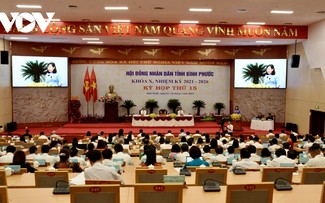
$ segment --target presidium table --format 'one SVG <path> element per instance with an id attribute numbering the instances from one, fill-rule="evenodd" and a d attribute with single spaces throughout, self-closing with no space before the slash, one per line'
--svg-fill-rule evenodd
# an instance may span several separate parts
<path id="1" fill-rule="evenodd" d="M 133 115 L 132 120 L 132 126 L 178 126 L 194 126 L 194 120 L 193 115 L 176 116 L 175 118 L 172 118 L 167 115 L 158 116 L 154 118 L 152 118 L 147 115 L 144 116 L 140 115 Z"/>
<path id="2" fill-rule="evenodd" d="M 252 119 L 251 122 L 250 129 L 256 130 L 260 130 L 265 131 L 274 130 L 274 120 L 264 120 L 256 119 Z"/>

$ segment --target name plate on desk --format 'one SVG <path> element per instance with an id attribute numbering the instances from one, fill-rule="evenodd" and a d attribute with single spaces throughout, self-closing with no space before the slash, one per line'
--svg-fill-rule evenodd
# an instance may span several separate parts
<path id="1" fill-rule="evenodd" d="M 164 183 L 184 183 L 185 181 L 185 176 L 183 175 L 172 176 L 170 175 L 164 175 L 163 179 L 164 181 Z"/>

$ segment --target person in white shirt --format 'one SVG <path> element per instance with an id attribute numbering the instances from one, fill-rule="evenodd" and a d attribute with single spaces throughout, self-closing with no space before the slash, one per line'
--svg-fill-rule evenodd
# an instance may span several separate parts
<path id="1" fill-rule="evenodd" d="M 232 135 L 233 131 L 233 126 L 231 122 L 228 122 L 228 125 L 226 127 L 226 132 L 231 135 Z"/>
<path id="2" fill-rule="evenodd" d="M 160 155 L 156 155 L 156 147 L 153 145 L 146 145 L 144 148 L 144 155 L 140 158 L 141 165 L 147 165 L 147 166 L 151 164 L 154 165 L 157 163 L 165 165 L 164 158 Z M 147 157 L 150 157 L 148 161 L 147 162 Z"/>
<path id="3" fill-rule="evenodd" d="M 268 132 L 269 132 L 266 136 L 266 137 L 271 139 L 272 138 L 276 135 L 273 134 L 273 130 L 270 129 Z"/>
<path id="4" fill-rule="evenodd" d="M 240 167 L 246 169 L 257 169 L 259 168 L 259 164 L 253 161 L 249 160 L 250 156 L 250 153 L 247 148 L 244 148 L 240 150 L 240 154 L 241 160 L 236 162 L 232 164 L 231 169 L 230 167 L 229 171 L 233 171 L 236 167 Z"/>
<path id="5" fill-rule="evenodd" d="M 202 156 L 204 160 L 209 160 L 211 158 L 212 154 L 210 152 L 210 146 L 209 145 L 205 145 L 203 148 L 203 152 Z"/>
<path id="6" fill-rule="evenodd" d="M 227 157 L 223 155 L 223 148 L 221 147 L 216 147 L 215 150 L 216 154 L 215 156 L 211 156 L 209 162 L 209 163 L 216 162 L 225 162 L 227 161 Z"/>
<path id="7" fill-rule="evenodd" d="M 183 107 L 179 107 L 178 111 L 177 112 L 178 117 L 179 116 L 183 116 L 185 113 L 183 109 L 181 108 Z"/>
<path id="8" fill-rule="evenodd" d="M 277 149 L 281 148 L 282 147 L 278 145 L 278 140 L 275 138 L 274 137 L 271 141 L 271 146 L 268 147 L 270 148 L 268 148 L 270 152 L 274 154 Z"/>
<path id="9" fill-rule="evenodd" d="M 250 153 L 250 157 L 249 159 L 253 161 L 258 162 L 262 159 L 261 158 L 260 156 L 256 154 L 256 147 L 254 145 L 251 145 L 247 146 L 247 148 Z"/>
<path id="10" fill-rule="evenodd" d="M 188 152 L 189 148 L 188 144 L 182 144 L 181 147 L 181 153 L 180 153 L 176 155 L 175 156 L 176 161 L 179 162 L 185 163 L 186 161 L 186 157 L 191 155 Z"/>
<path id="11" fill-rule="evenodd" d="M 312 158 L 307 161 L 305 165 L 309 167 L 325 167 L 325 158 L 323 154 L 321 153 L 320 146 L 319 144 L 313 144 L 309 149 L 309 153 Z"/>
<path id="12" fill-rule="evenodd" d="M 147 115 L 147 111 L 145 107 L 143 107 L 140 111 L 140 115 Z"/>
<path id="13" fill-rule="evenodd" d="M 16 147 L 11 145 L 7 146 L 6 150 L 6 154 L 0 157 L 0 163 L 12 163 L 13 161 L 13 157 L 16 150 Z"/>
<path id="14" fill-rule="evenodd" d="M 112 159 L 113 153 L 111 149 L 106 149 L 102 151 L 102 164 L 106 166 L 114 167 L 120 175 L 121 174 L 123 173 L 123 168 L 121 167 L 123 163 L 120 163 L 120 164 L 117 162 L 112 161 Z"/>
<path id="15" fill-rule="evenodd" d="M 315 141 L 315 138 L 313 136 L 309 135 L 308 134 L 307 140 L 308 138 L 308 141 L 303 147 L 304 150 L 305 148 L 307 155 L 309 151 L 309 149 L 314 143 Z"/>
<path id="16" fill-rule="evenodd" d="M 186 132 L 185 134 L 184 129 L 181 129 L 179 134 L 178 137 L 179 138 L 186 136 Z"/>
<path id="17" fill-rule="evenodd" d="M 167 139 L 163 142 L 165 143 L 160 144 L 160 150 L 163 149 L 171 149 L 172 147 L 172 145 L 170 143 L 170 139 Z"/>
<path id="18" fill-rule="evenodd" d="M 44 139 L 48 140 L 48 138 L 45 134 L 44 132 L 40 132 L 40 137 L 39 135 L 38 139 Z"/>
<path id="19" fill-rule="evenodd" d="M 48 153 L 50 149 L 50 146 L 48 145 L 42 145 L 41 150 L 41 154 L 38 154 L 36 155 L 34 160 L 37 159 L 45 159 L 47 163 L 48 162 L 50 163 L 50 167 L 53 167 L 55 163 L 60 161 L 59 157 L 50 156 Z"/>
<path id="20" fill-rule="evenodd" d="M 86 161 L 82 158 L 79 156 L 79 152 L 77 148 L 71 148 L 70 151 L 70 160 L 73 159 L 71 160 L 75 159 L 77 160 L 81 168 L 85 168 L 87 165 Z"/>
<path id="21" fill-rule="evenodd" d="M 36 155 L 37 149 L 37 147 L 36 146 L 32 146 L 30 147 L 29 148 L 29 153 L 30 154 L 26 155 L 26 160 L 34 160 L 34 159 L 37 154 Z"/>
<path id="22" fill-rule="evenodd" d="M 171 138 L 169 139 L 174 138 L 174 136 L 171 132 L 171 130 L 168 130 L 167 134 L 165 134 L 165 138 Z"/>
<path id="23" fill-rule="evenodd" d="M 264 146 L 259 142 L 260 140 L 258 136 L 255 136 L 254 139 L 254 143 L 251 145 L 253 145 L 257 148 L 264 148 Z"/>
<path id="24" fill-rule="evenodd" d="M 285 132 L 285 130 L 281 130 L 281 133 L 279 134 L 280 138 L 287 137 L 288 136 Z"/>
<path id="25" fill-rule="evenodd" d="M 119 175 L 114 167 L 112 167 L 106 166 L 101 163 L 101 159 L 102 157 L 100 151 L 96 150 L 93 150 L 88 153 L 88 157 L 90 161 L 91 165 L 91 167 L 85 169 L 84 171 L 85 179 L 98 180 L 117 180 L 121 181 L 121 184 L 124 185 L 124 182 L 120 175 Z"/>
<path id="26" fill-rule="evenodd" d="M 62 141 L 63 139 L 63 138 L 56 134 L 56 131 L 52 131 L 52 133 L 50 137 L 50 140 L 53 141 Z"/>
<path id="27" fill-rule="evenodd" d="M 123 153 L 123 146 L 120 144 L 116 144 L 114 147 L 115 154 L 113 155 L 113 159 L 123 159 L 125 163 L 125 164 L 132 165 L 134 164 L 132 159 L 130 155 L 126 153 Z"/>
<path id="28" fill-rule="evenodd" d="M 277 149 L 275 153 L 277 157 L 275 158 L 271 161 L 267 161 L 267 166 L 270 167 L 281 167 L 281 164 L 294 164 L 295 166 L 295 161 L 291 159 L 286 156 L 286 151 L 282 148 L 278 148 L 280 149 Z"/>

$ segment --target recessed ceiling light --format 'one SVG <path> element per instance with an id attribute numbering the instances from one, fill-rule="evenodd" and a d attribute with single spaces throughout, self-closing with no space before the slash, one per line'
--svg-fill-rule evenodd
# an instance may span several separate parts
<path id="1" fill-rule="evenodd" d="M 60 19 L 53 19 L 50 21 L 55 22 L 60 22 L 62 20 Z"/>
<path id="2" fill-rule="evenodd" d="M 101 41 L 87 41 L 87 44 L 103 44 L 103 42 Z"/>
<path id="3" fill-rule="evenodd" d="M 90 22 L 90 19 L 83 19 L 80 21 L 86 22 Z"/>
<path id="4" fill-rule="evenodd" d="M 128 10 L 128 7 L 117 7 L 107 6 L 109 7 L 105 7 L 105 10 Z"/>
<path id="5" fill-rule="evenodd" d="M 161 7 L 154 7 L 155 10 L 163 10 L 165 8 Z"/>
<path id="6" fill-rule="evenodd" d="M 198 21 L 191 21 L 185 20 L 181 20 L 180 23 L 185 24 L 197 24 L 200 22 Z"/>
<path id="7" fill-rule="evenodd" d="M 151 42 L 155 41 L 156 42 L 161 40 L 159 39 L 155 39 L 151 38 L 153 39 L 147 38 L 141 39 L 144 41 L 151 41 Z"/>
<path id="8" fill-rule="evenodd" d="M 272 10 L 271 13 L 274 14 L 292 14 L 295 12 L 291 11 L 279 10 Z"/>
<path id="9" fill-rule="evenodd" d="M 159 42 L 144 42 L 145 45 L 159 45 L 161 43 Z"/>
<path id="10" fill-rule="evenodd" d="M 245 24 L 250 25 L 265 25 L 265 22 L 248 22 Z"/>
<path id="11" fill-rule="evenodd" d="M 159 23 L 161 21 L 157 20 L 151 20 L 152 23 Z"/>
<path id="12" fill-rule="evenodd" d="M 270 44 L 273 42 L 271 41 L 256 41 L 256 43 L 259 43 Z"/>
<path id="13" fill-rule="evenodd" d="M 210 39 L 205 39 L 204 42 L 212 43 L 216 43 L 220 42 L 220 40 Z"/>
<path id="14" fill-rule="evenodd" d="M 16 5 L 17 8 L 38 8 L 39 9 L 43 7 L 40 5 Z"/>
<path id="15" fill-rule="evenodd" d="M 200 44 L 203 46 L 216 46 L 218 44 L 216 43 L 204 43 L 206 42 Z"/>
<path id="16" fill-rule="evenodd" d="M 27 37 L 10 37 L 10 39 L 15 40 L 25 40 L 30 38 Z"/>
<path id="17" fill-rule="evenodd" d="M 77 8 L 79 6 L 75 5 L 68 5 L 68 8 Z"/>
<path id="18" fill-rule="evenodd" d="M 324 14 L 325 12 L 325 11 L 319 11 L 315 13 Z"/>
<path id="19" fill-rule="evenodd" d="M 239 13 L 243 13 L 247 12 L 247 9 L 238 9 L 237 12 Z"/>
<path id="20" fill-rule="evenodd" d="M 130 20 L 114 19 L 112 19 L 111 22 L 118 23 L 130 23 Z"/>
<path id="21" fill-rule="evenodd" d="M 210 12 L 213 10 L 210 8 L 190 8 L 189 11 L 194 12 Z"/>
<path id="22" fill-rule="evenodd" d="M 292 23 L 284 23 L 284 25 L 292 25 Z"/>
<path id="23" fill-rule="evenodd" d="M 98 38 L 82 38 L 82 40 L 89 41 L 95 41 L 100 39 Z"/>
<path id="24" fill-rule="evenodd" d="M 222 21 L 218 22 L 218 24 L 225 24 L 229 23 L 225 21 Z"/>

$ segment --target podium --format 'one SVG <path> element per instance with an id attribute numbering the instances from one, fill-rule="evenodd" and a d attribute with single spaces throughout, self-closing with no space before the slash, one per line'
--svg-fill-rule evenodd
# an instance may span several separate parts
<path id="1" fill-rule="evenodd" d="M 118 102 L 113 102 L 115 103 L 105 103 L 105 112 L 104 116 L 103 121 L 104 122 L 112 123 L 117 122 L 119 121 L 118 112 Z"/>

